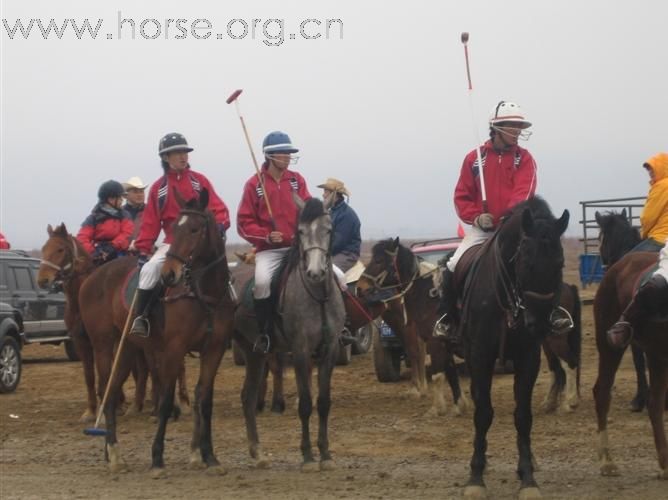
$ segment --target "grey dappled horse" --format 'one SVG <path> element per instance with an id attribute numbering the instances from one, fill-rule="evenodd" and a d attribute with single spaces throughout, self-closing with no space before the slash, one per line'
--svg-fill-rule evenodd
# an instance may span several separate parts
<path id="1" fill-rule="evenodd" d="M 339 350 L 339 336 L 344 327 L 345 311 L 342 296 L 332 268 L 330 249 L 332 226 L 327 209 L 320 200 L 310 199 L 305 203 L 295 196 L 295 202 L 300 211 L 297 233 L 287 257 L 287 266 L 279 288 L 277 301 L 279 322 L 274 328 L 276 350 L 292 352 L 299 399 L 298 411 L 302 426 L 301 450 L 303 457 L 302 469 L 306 471 L 319 469 L 313 455 L 310 437 L 309 422 L 313 407 L 311 392 L 312 367 L 314 362 L 318 367 L 318 388 L 317 409 L 319 417 L 318 444 L 321 470 L 330 469 L 334 464 L 329 450 L 328 433 L 328 419 L 331 402 L 331 378 Z M 246 359 L 246 376 L 242 393 L 242 402 L 245 416 L 250 455 L 256 460 L 256 467 L 268 467 L 269 461 L 260 449 L 256 421 L 256 406 L 266 355 L 253 350 L 249 345 L 244 344 Z"/>

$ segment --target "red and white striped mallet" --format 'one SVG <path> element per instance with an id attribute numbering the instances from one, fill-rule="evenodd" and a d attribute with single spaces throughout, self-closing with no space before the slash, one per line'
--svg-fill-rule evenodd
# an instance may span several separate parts
<path id="1" fill-rule="evenodd" d="M 478 129 L 476 125 L 472 93 L 473 95 L 473 90 L 470 70 L 468 50 L 467 44 L 469 39 L 469 32 L 461 32 L 461 41 L 464 47 L 468 88 L 469 103 L 476 142 L 476 152 L 479 169 L 482 203 L 482 208 L 483 212 L 488 212 L 488 208 L 484 178 L 483 166 L 480 148 L 480 138 Z"/>
<path id="2" fill-rule="evenodd" d="M 234 102 L 237 114 L 240 120 L 244 134 L 255 168 L 257 177 L 264 194 L 264 198 L 268 211 L 273 230 L 276 231 L 276 226 L 273 214 L 264 184 L 257 160 L 252 146 L 244 119 L 240 111 L 238 100 L 239 97 L 243 91 L 242 89 L 237 89 L 226 99 L 226 103 L 230 104 Z"/>

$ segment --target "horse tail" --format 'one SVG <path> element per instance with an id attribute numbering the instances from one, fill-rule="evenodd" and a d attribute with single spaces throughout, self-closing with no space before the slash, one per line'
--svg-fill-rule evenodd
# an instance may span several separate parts
<path id="1" fill-rule="evenodd" d="M 574 326 L 572 330 L 568 335 L 568 339 L 569 351 L 572 352 L 577 362 L 576 375 L 576 385 L 578 396 L 580 393 L 581 366 L 582 323 L 581 322 L 581 303 L 578 289 L 574 284 L 569 285 L 574 298 L 573 303 L 573 313 L 572 315 Z"/>

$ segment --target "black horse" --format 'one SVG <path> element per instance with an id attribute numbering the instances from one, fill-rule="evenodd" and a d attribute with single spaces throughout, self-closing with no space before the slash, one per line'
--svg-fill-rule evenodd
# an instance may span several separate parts
<path id="1" fill-rule="evenodd" d="M 641 242 L 641 237 L 638 229 L 632 226 L 627 216 L 626 209 L 623 209 L 621 213 L 611 212 L 595 213 L 595 219 L 600 228 L 599 239 L 600 244 L 599 251 L 603 265 L 608 269 Z M 636 393 L 630 404 L 631 411 L 640 412 L 646 407 L 648 395 L 648 382 L 646 374 L 646 363 L 644 353 L 638 345 L 632 343 L 631 347 L 637 382 L 637 388 Z"/>
<path id="2" fill-rule="evenodd" d="M 472 267 L 462 293 L 462 312 L 460 324 L 466 360 L 471 379 L 471 393 L 475 406 L 474 422 L 475 426 L 474 450 L 470 465 L 471 473 L 464 495 L 478 497 L 486 495 L 483 474 L 486 464 L 487 435 L 494 413 L 491 401 L 491 386 L 495 362 L 501 350 L 514 360 L 514 393 L 516 404 L 514 415 L 519 455 L 518 474 L 521 481 L 521 496 L 540 495 L 534 476 L 530 438 L 532 423 L 531 403 L 534 385 L 539 371 L 541 344 L 551 328 L 550 319 L 553 308 L 558 304 L 564 258 L 560 237 L 568 226 L 569 214 L 566 209 L 558 220 L 554 217 L 547 203 L 537 196 L 514 206 L 495 233 L 481 248 L 477 261 Z"/>

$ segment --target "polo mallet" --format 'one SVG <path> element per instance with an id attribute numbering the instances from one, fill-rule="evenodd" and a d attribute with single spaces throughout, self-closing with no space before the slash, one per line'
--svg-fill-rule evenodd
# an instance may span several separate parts
<path id="1" fill-rule="evenodd" d="M 110 374 L 106 386 L 102 401 L 93 427 L 84 429 L 84 434 L 91 436 L 106 436 L 108 430 L 99 428 L 100 423 L 108 397 L 111 385 L 116 373 L 117 367 L 129 328 L 130 320 L 133 316 L 137 295 L 138 295 L 137 290 L 135 290 L 130 308 L 126 320 L 124 327 L 115 356 Z"/>
<path id="2" fill-rule="evenodd" d="M 481 154 L 480 149 L 480 142 L 481 142 L 476 122 L 473 104 L 473 91 L 470 70 L 467 44 L 469 39 L 469 32 L 462 32 L 461 37 L 461 42 L 463 43 L 466 66 L 466 70 L 468 83 L 468 88 L 469 106 L 470 108 L 476 141 L 476 151 L 479 168 L 479 172 L 482 198 L 482 206 L 483 212 L 488 212 L 488 208 L 484 178 L 484 174 Z"/>
<path id="3" fill-rule="evenodd" d="M 243 91 L 242 89 L 238 89 L 231 94 L 226 100 L 227 105 L 234 102 L 237 114 L 240 120 L 246 141 L 248 145 L 255 168 L 257 177 L 264 194 L 264 198 L 268 211 L 272 228 L 276 232 L 276 225 L 275 221 L 263 180 L 255 154 L 252 146 L 244 119 L 241 114 L 238 102 L 239 97 Z"/>

